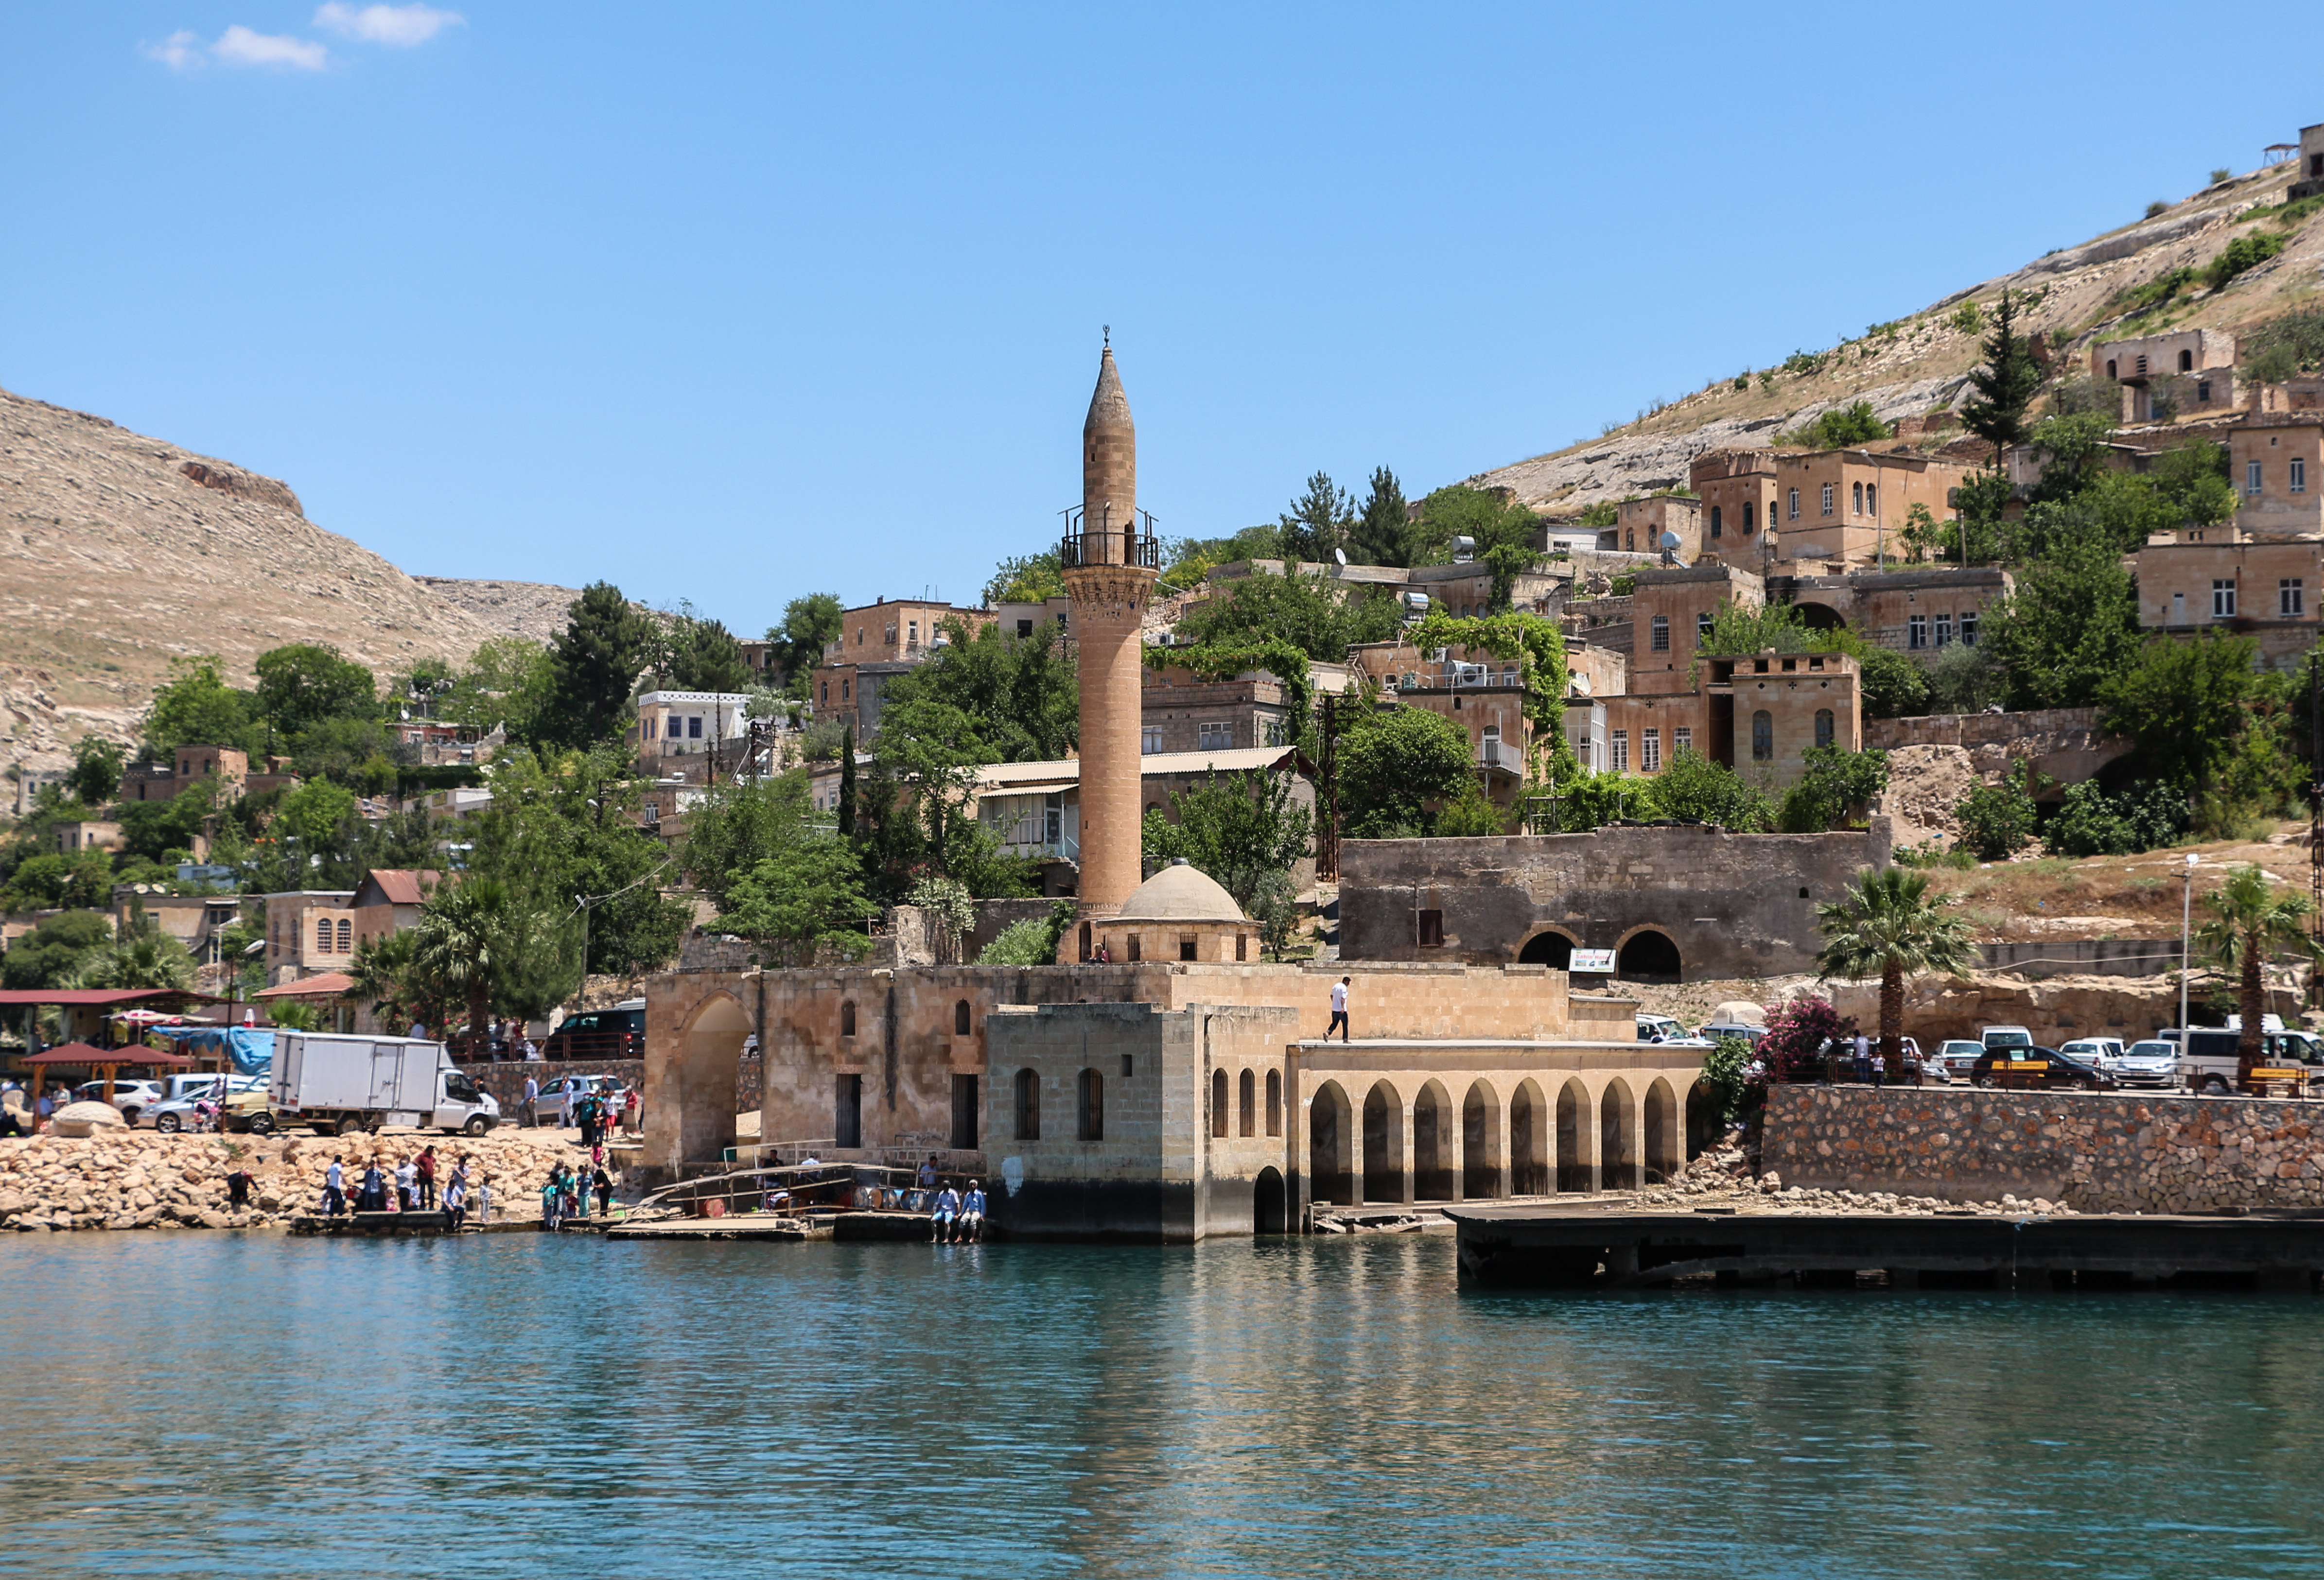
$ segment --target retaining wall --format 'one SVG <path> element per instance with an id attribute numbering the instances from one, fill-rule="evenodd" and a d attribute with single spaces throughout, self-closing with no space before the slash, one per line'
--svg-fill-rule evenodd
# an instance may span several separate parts
<path id="1" fill-rule="evenodd" d="M 1784 1186 L 1889 1191 L 1956 1200 L 2043 1198 L 2092 1212 L 2216 1213 L 2236 1209 L 2324 1206 L 2324 1103 L 2120 1093 L 1986 1091 L 1969 1088 L 1886 1089 L 1787 1086 L 1770 1089 L 1762 1150 L 1762 1168 L 1778 1171 Z"/>

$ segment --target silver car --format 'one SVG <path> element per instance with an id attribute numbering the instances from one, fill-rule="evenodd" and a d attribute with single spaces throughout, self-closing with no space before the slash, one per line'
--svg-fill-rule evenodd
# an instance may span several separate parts
<path id="1" fill-rule="evenodd" d="M 2177 1043 L 2166 1041 L 2150 1040 L 2133 1043 L 2106 1067 L 2122 1085 L 2163 1089 L 2174 1089 L 2180 1084 Z"/>
<path id="2" fill-rule="evenodd" d="M 1933 1062 L 1944 1070 L 1949 1079 L 1968 1080 L 1973 1073 L 1976 1061 L 1986 1052 L 1982 1041 L 1961 1039 L 1942 1042 Z"/>
<path id="3" fill-rule="evenodd" d="M 205 1086 L 188 1087 L 180 1097 L 154 1102 L 140 1110 L 133 1123 L 142 1127 L 149 1125 L 162 1134 L 177 1134 L 196 1125 L 198 1105 L 206 1102 L 217 1105 L 221 1099 L 216 1079 Z M 266 1077 L 235 1076 L 229 1080 L 226 1096 L 229 1098 L 267 1086 Z"/>

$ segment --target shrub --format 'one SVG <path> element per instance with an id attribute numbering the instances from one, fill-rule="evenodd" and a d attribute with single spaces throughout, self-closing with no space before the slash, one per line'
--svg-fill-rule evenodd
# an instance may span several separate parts
<path id="1" fill-rule="evenodd" d="M 1960 334 L 1974 335 L 1981 333 L 1983 326 L 1983 316 L 1977 303 L 1973 300 L 1965 302 L 1944 320 L 1948 326 Z"/>
<path id="2" fill-rule="evenodd" d="M 1827 1045 L 1836 1039 L 1854 1035 L 1855 1021 L 1840 1017 L 1829 1001 L 1819 997 L 1805 997 L 1766 1007 L 1767 1033 L 1759 1040 L 1757 1051 L 1778 1079 L 1789 1079 L 1821 1071 Z"/>
<path id="3" fill-rule="evenodd" d="M 1933 712 L 1949 713 L 1979 712 L 2001 699 L 2004 678 L 1997 672 L 1984 648 L 1953 642 L 1941 650 L 1926 670 L 1930 707 Z"/>
<path id="4" fill-rule="evenodd" d="M 2234 172 L 2227 167 L 2218 167 L 2209 170 L 2208 184 L 2215 186 L 2232 179 Z"/>
<path id="5" fill-rule="evenodd" d="M 1752 1087 L 1748 1070 L 1754 1054 L 1750 1043 L 1745 1038 L 1727 1034 L 1715 1039 L 1711 1050 L 1703 1055 L 1702 1078 L 1710 1120 L 1721 1128 L 1741 1116 Z"/>
<path id="6" fill-rule="evenodd" d="M 1820 449 L 1838 448 L 1892 436 L 1894 429 L 1879 419 L 1868 401 L 1860 400 L 1845 406 L 1831 408 L 1798 429 L 1776 436 L 1775 442 L 1780 445 L 1794 445 Z"/>
<path id="7" fill-rule="evenodd" d="M 2053 856 L 2080 857 L 2135 853 L 2168 844 L 2183 831 L 2190 816 L 2186 796 L 2165 785 L 2150 782 L 2134 785 L 2111 796 L 2094 779 L 2070 788 L 2044 831 L 2045 849 Z"/>
<path id="8" fill-rule="evenodd" d="M 2162 200 L 2154 200 L 2148 204 L 2144 211 L 2144 217 L 2151 218 L 2157 216 L 2167 211 L 2170 207 L 2168 202 Z"/>
<path id="9" fill-rule="evenodd" d="M 1778 830 L 1786 832 L 1820 832 L 1841 827 L 1885 788 L 1890 774 L 1886 752 L 1877 749 L 1856 751 L 1835 746 L 1812 749 L 1804 754 L 1803 777 L 1784 796 L 1778 820 Z"/>
<path id="10" fill-rule="evenodd" d="M 1006 928 L 979 953 L 976 963 L 982 965 L 1033 966 L 1055 963 L 1055 949 L 1047 922 L 1039 918 L 1026 918 Z"/>
<path id="11" fill-rule="evenodd" d="M 1729 829 L 1748 831 L 1764 830 L 1770 823 L 1772 808 L 1766 795 L 1748 783 L 1730 767 L 1704 757 L 1690 746 L 1678 750 L 1667 760 L 1658 776 L 1647 782 L 1646 799 L 1661 816 L 1719 825 Z"/>
<path id="12" fill-rule="evenodd" d="M 2255 233 L 2236 238 L 2205 268 L 2204 278 L 2212 289 L 2219 289 L 2237 276 L 2279 254 L 2285 245 L 2286 236 L 2274 233 Z"/>
<path id="13" fill-rule="evenodd" d="M 1963 797 L 1955 806 L 1953 815 L 1960 827 L 1961 843 L 1981 860 L 2002 860 L 2015 853 L 2033 838 L 2038 821 L 2037 811 L 2026 784 L 2033 773 L 2029 765 L 2018 780 L 2006 779 L 1999 785 L 1981 785 Z"/>

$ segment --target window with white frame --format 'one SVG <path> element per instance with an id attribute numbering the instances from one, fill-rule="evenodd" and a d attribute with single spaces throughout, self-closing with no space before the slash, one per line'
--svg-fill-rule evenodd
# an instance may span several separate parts
<path id="1" fill-rule="evenodd" d="M 1692 745 L 1691 726 L 1680 726 L 1674 728 L 1673 733 L 1673 755 L 1691 749 Z"/>
<path id="2" fill-rule="evenodd" d="M 1920 649 L 1927 647 L 1927 620 L 1924 615 L 1915 614 L 1908 617 L 1908 648 Z"/>
<path id="3" fill-rule="evenodd" d="M 2288 463 L 2288 492 L 2295 494 L 2305 493 L 2305 458 L 2292 458 Z"/>
<path id="4" fill-rule="evenodd" d="M 1960 638 L 1963 646 L 1975 647 L 1978 638 L 1978 616 L 1973 612 L 1964 612 L 1960 617 Z"/>
<path id="5" fill-rule="evenodd" d="M 1865 514 L 1864 486 L 1860 481 L 1851 484 L 1852 513 L 1858 515 Z"/>
<path id="6" fill-rule="evenodd" d="M 1143 755 L 1154 755 L 1163 751 L 1163 730 L 1158 727 L 1148 726 L 1141 730 L 1141 751 Z"/>
<path id="7" fill-rule="evenodd" d="M 1834 514 L 1835 494 L 1836 485 L 1828 482 L 1821 487 L 1821 511 L 1822 516 L 1829 517 Z"/>
<path id="8" fill-rule="evenodd" d="M 1610 732 L 1610 770 L 1617 773 L 1627 772 L 1628 765 L 1628 738 L 1627 730 L 1615 730 Z"/>
<path id="9" fill-rule="evenodd" d="M 2247 463 L 2246 470 L 2246 491 L 2247 495 L 2257 496 L 2263 492 L 2263 463 L 2255 459 Z"/>
<path id="10" fill-rule="evenodd" d="M 1231 749 L 1233 745 L 1231 723 L 1223 722 L 1207 722 L 1198 725 L 1198 748 L 1203 750 L 1217 750 Z"/>
<path id="11" fill-rule="evenodd" d="M 1934 646 L 1941 648 L 1950 645 L 1953 633 L 1953 617 L 1948 613 L 1939 613 L 1933 617 L 1933 638 Z"/>
<path id="12" fill-rule="evenodd" d="M 2279 581 L 2279 614 L 2287 617 L 2299 617 L 2304 614 L 2304 578 L 2291 578 Z"/>
<path id="13" fill-rule="evenodd" d="M 1788 519 L 1799 519 L 1801 513 L 1800 493 L 1798 489 L 1794 488 L 1788 491 Z"/>
<path id="14" fill-rule="evenodd" d="M 1661 735 L 1659 728 L 1646 728 L 1641 733 L 1641 771 L 1647 773 L 1657 773 L 1661 766 Z"/>
<path id="15" fill-rule="evenodd" d="M 1866 483 L 1865 488 L 1866 513 L 1877 516 L 1878 512 L 1877 490 L 1877 483 Z"/>
<path id="16" fill-rule="evenodd" d="M 2236 612 L 2236 583 L 2232 579 L 2214 579 L 2211 583 L 2212 594 L 2212 619 L 2222 620 L 2234 618 Z"/>

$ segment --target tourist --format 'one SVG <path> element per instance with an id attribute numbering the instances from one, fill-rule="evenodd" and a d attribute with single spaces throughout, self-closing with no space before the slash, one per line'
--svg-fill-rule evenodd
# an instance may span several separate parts
<path id="1" fill-rule="evenodd" d="M 387 1209 L 387 1184 L 385 1179 L 374 1160 L 366 1163 L 358 1192 L 356 1208 L 357 1212 L 382 1212 Z"/>
<path id="2" fill-rule="evenodd" d="M 396 1192 L 399 1210 L 407 1212 L 416 1210 L 418 1195 L 418 1167 L 416 1159 L 408 1156 L 395 1170 Z"/>
<path id="3" fill-rule="evenodd" d="M 36 1133 L 45 1128 L 56 1107 L 54 1101 L 47 1091 L 42 1090 L 36 1097 L 34 1106 L 34 1126 Z"/>
<path id="4" fill-rule="evenodd" d="M 544 1056 L 542 1051 L 530 1037 L 529 1031 L 521 1027 L 518 1035 L 517 1045 L 520 1058 L 524 1061 L 532 1062 L 543 1061 Z"/>
<path id="5" fill-rule="evenodd" d="M 524 1079 L 519 1107 L 519 1122 L 525 1128 L 538 1127 L 537 1106 L 540 1091 L 539 1080 L 529 1071 Z"/>
<path id="6" fill-rule="evenodd" d="M 1350 1022 L 1347 1009 L 1351 977 L 1344 976 L 1331 990 L 1332 1016 L 1324 1039 L 1328 1041 L 1333 1031 L 1336 1030 L 1341 1033 L 1344 1047 L 1350 1038 Z"/>
<path id="7" fill-rule="evenodd" d="M 1872 1085 L 1877 1089 L 1884 1086 L 1886 1068 L 1885 1043 L 1875 1047 L 1869 1060 L 1870 1079 Z"/>
<path id="8" fill-rule="evenodd" d="M 591 1144 L 595 1102 L 595 1095 L 585 1091 L 574 1104 L 573 1111 L 574 1122 L 579 1132 L 579 1144 L 586 1147 Z"/>
<path id="9" fill-rule="evenodd" d="M 960 1223 L 960 1238 L 969 1243 L 977 1243 L 981 1238 L 981 1231 L 986 1210 L 986 1198 L 981 1188 L 981 1181 L 972 1180 L 963 1201 Z"/>
<path id="10" fill-rule="evenodd" d="M 490 1222 L 491 1203 L 490 1175 L 480 1171 L 476 1178 L 473 1199 L 474 1209 L 479 1225 Z"/>
<path id="11" fill-rule="evenodd" d="M 335 1217 L 346 1213 L 347 1205 L 344 1190 L 344 1159 L 342 1155 L 335 1155 L 326 1172 L 326 1182 L 323 1197 L 323 1209 L 327 1216 Z"/>
<path id="12" fill-rule="evenodd" d="M 1854 1079 L 1858 1083 L 1867 1083 L 1870 1080 L 1871 1070 L 1869 1052 L 1869 1041 L 1867 1035 L 1860 1031 L 1855 1036 L 1853 1046 Z"/>
<path id="13" fill-rule="evenodd" d="M 591 1178 L 591 1182 L 598 1200 L 599 1217 L 609 1217 L 614 1182 L 601 1163 L 595 1171 Z"/>
<path id="14" fill-rule="evenodd" d="M 563 1208 L 567 1217 L 586 1220 L 587 1217 L 588 1195 L 586 1183 L 579 1171 L 559 1164 L 564 1176 L 562 1183 Z"/>
<path id="15" fill-rule="evenodd" d="M 438 1204 L 436 1182 L 437 1161 L 433 1144 L 422 1150 L 415 1163 L 415 1205 L 421 1209 L 432 1209 Z"/>
<path id="16" fill-rule="evenodd" d="M 411 1023 L 408 1034 L 410 1040 L 426 1040 L 426 1028 L 424 1023 L 416 1019 Z"/>
<path id="17" fill-rule="evenodd" d="M 947 1243 L 951 1240 L 960 1207 L 960 1198 L 953 1188 L 945 1186 L 937 1197 L 932 1218 L 932 1243 Z"/>
<path id="18" fill-rule="evenodd" d="M 447 1232 L 458 1233 L 463 1226 L 466 1199 L 464 1173 L 456 1168 L 450 1178 L 443 1195 L 443 1210 Z"/>
<path id="19" fill-rule="evenodd" d="M 567 1079 L 564 1084 L 560 1096 L 560 1129 L 574 1128 L 575 1119 L 576 1090 L 571 1080 Z"/>
<path id="20" fill-rule="evenodd" d="M 540 1190 L 544 1227 L 553 1233 L 560 1223 L 563 1196 L 562 1164 L 554 1167 Z"/>
<path id="21" fill-rule="evenodd" d="M 921 1166 L 918 1174 L 918 1184 L 922 1190 L 935 1190 L 939 1183 L 936 1157 L 930 1155 Z"/>
<path id="22" fill-rule="evenodd" d="M 624 1100 L 623 1122 L 626 1134 L 632 1137 L 640 1135 L 641 1122 L 641 1095 L 634 1087 L 627 1089 Z"/>

